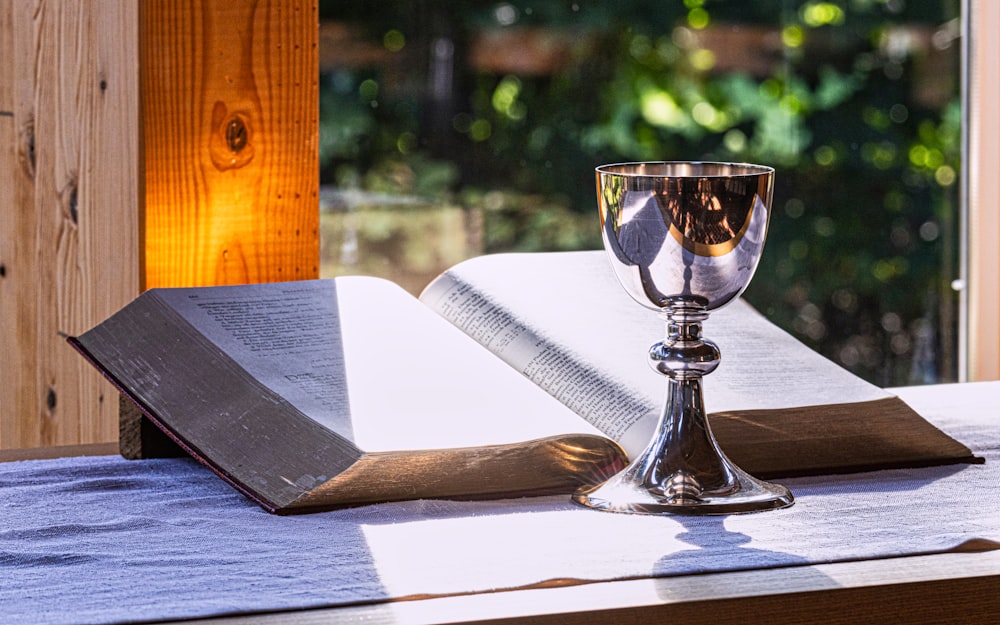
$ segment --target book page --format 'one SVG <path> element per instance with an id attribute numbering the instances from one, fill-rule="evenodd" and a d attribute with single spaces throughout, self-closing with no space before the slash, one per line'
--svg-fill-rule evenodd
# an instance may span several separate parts
<path id="1" fill-rule="evenodd" d="M 618 442 L 633 456 L 647 443 L 661 408 L 666 379 L 647 365 L 647 349 L 665 335 L 665 324 L 658 315 L 630 299 L 618 283 L 603 251 L 483 256 L 461 263 L 432 282 L 421 296 L 421 300 Z M 702 380 L 707 412 L 786 408 L 873 400 L 892 396 L 812 351 L 740 300 L 712 314 L 704 324 L 703 336 L 717 344 L 722 352 L 721 366 Z"/>
<path id="2" fill-rule="evenodd" d="M 157 289 L 152 292 L 256 379 L 298 408 L 348 440 L 353 440 L 347 382 L 344 372 L 344 356 L 337 311 L 337 301 L 332 283 L 304 281 L 294 283 L 260 284 L 182 289 Z"/>
<path id="3" fill-rule="evenodd" d="M 399 287 L 382 279 L 358 277 L 284 283 L 189 289 L 160 289 L 155 292 L 199 331 L 259 381 L 313 419 L 370 452 L 463 447 L 509 443 L 570 433 L 598 434 L 596 430 L 464 334 L 432 312 Z"/>

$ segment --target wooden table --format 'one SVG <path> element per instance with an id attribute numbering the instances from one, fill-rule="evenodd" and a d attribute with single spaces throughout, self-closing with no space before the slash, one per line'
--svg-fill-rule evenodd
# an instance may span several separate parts
<path id="1" fill-rule="evenodd" d="M 514 621 L 531 624 L 676 622 L 684 625 L 728 623 L 908 623 L 1000 623 L 1000 549 L 735 572 L 631 580 L 443 597 L 433 597 L 387 603 L 208 619 L 188 620 L 183 623 L 311 625 L 325 623 L 405 624 L 444 623 L 497 623 Z M 113 454 L 113 444 L 81 447 L 0 452 L 0 461 L 71 454 Z M 1000 398 L 1000 383 L 996 383 L 996 396 Z"/>

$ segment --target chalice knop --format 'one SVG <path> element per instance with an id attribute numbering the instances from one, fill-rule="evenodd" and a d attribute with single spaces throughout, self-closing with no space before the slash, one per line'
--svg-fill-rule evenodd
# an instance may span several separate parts
<path id="1" fill-rule="evenodd" d="M 711 431 L 703 401 L 701 378 L 714 370 L 721 360 L 718 346 L 702 337 L 702 324 L 710 313 L 733 301 L 745 290 L 757 266 L 765 241 L 773 192 L 774 169 L 752 164 L 699 162 L 649 162 L 606 165 L 596 168 L 597 193 L 605 248 L 617 278 L 628 294 L 640 304 L 657 312 L 666 322 L 666 337 L 649 348 L 649 363 L 668 380 L 663 410 L 651 442 L 626 468 L 602 484 L 576 493 L 572 499 L 582 505 L 607 511 L 655 514 L 725 514 L 779 508 L 791 505 L 793 498 L 787 488 L 757 479 L 733 464 L 719 447 Z"/>

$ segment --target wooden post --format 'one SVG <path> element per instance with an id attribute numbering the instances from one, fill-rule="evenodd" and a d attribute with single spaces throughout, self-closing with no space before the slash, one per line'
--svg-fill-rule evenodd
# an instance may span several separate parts
<path id="1" fill-rule="evenodd" d="M 143 3 L 140 18 L 140 78 L 145 206 L 143 287 L 199 286 L 318 278 L 319 256 L 318 166 L 318 7 L 295 0 L 260 2 L 256 0 L 212 0 L 183 4 L 172 0 L 150 0 Z M 120 451 L 127 458 L 173 455 L 178 449 L 125 400 L 120 413 Z"/>

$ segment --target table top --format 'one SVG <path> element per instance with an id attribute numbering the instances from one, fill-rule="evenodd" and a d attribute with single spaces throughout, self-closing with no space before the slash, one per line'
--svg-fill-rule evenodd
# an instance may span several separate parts
<path id="1" fill-rule="evenodd" d="M 585 583 L 557 581 L 530 588 L 421 596 L 281 612 L 171 621 L 175 623 L 205 622 L 243 624 L 269 623 L 302 625 L 317 623 L 446 623 L 518 621 L 536 623 L 622 622 L 668 618 L 685 623 L 716 623 L 738 620 L 742 623 L 858 623 L 877 613 L 880 623 L 1000 622 L 1000 545 L 987 541 L 942 553 L 795 565 L 734 571 L 633 578 Z M 923 415 L 961 412 L 1000 426 L 1000 415 L 991 415 L 1000 404 L 1000 382 L 893 389 Z M 72 449 L 0 451 L 0 461 L 58 455 L 108 453 L 109 447 L 101 445 Z M 961 432 L 951 433 L 967 444 Z"/>

